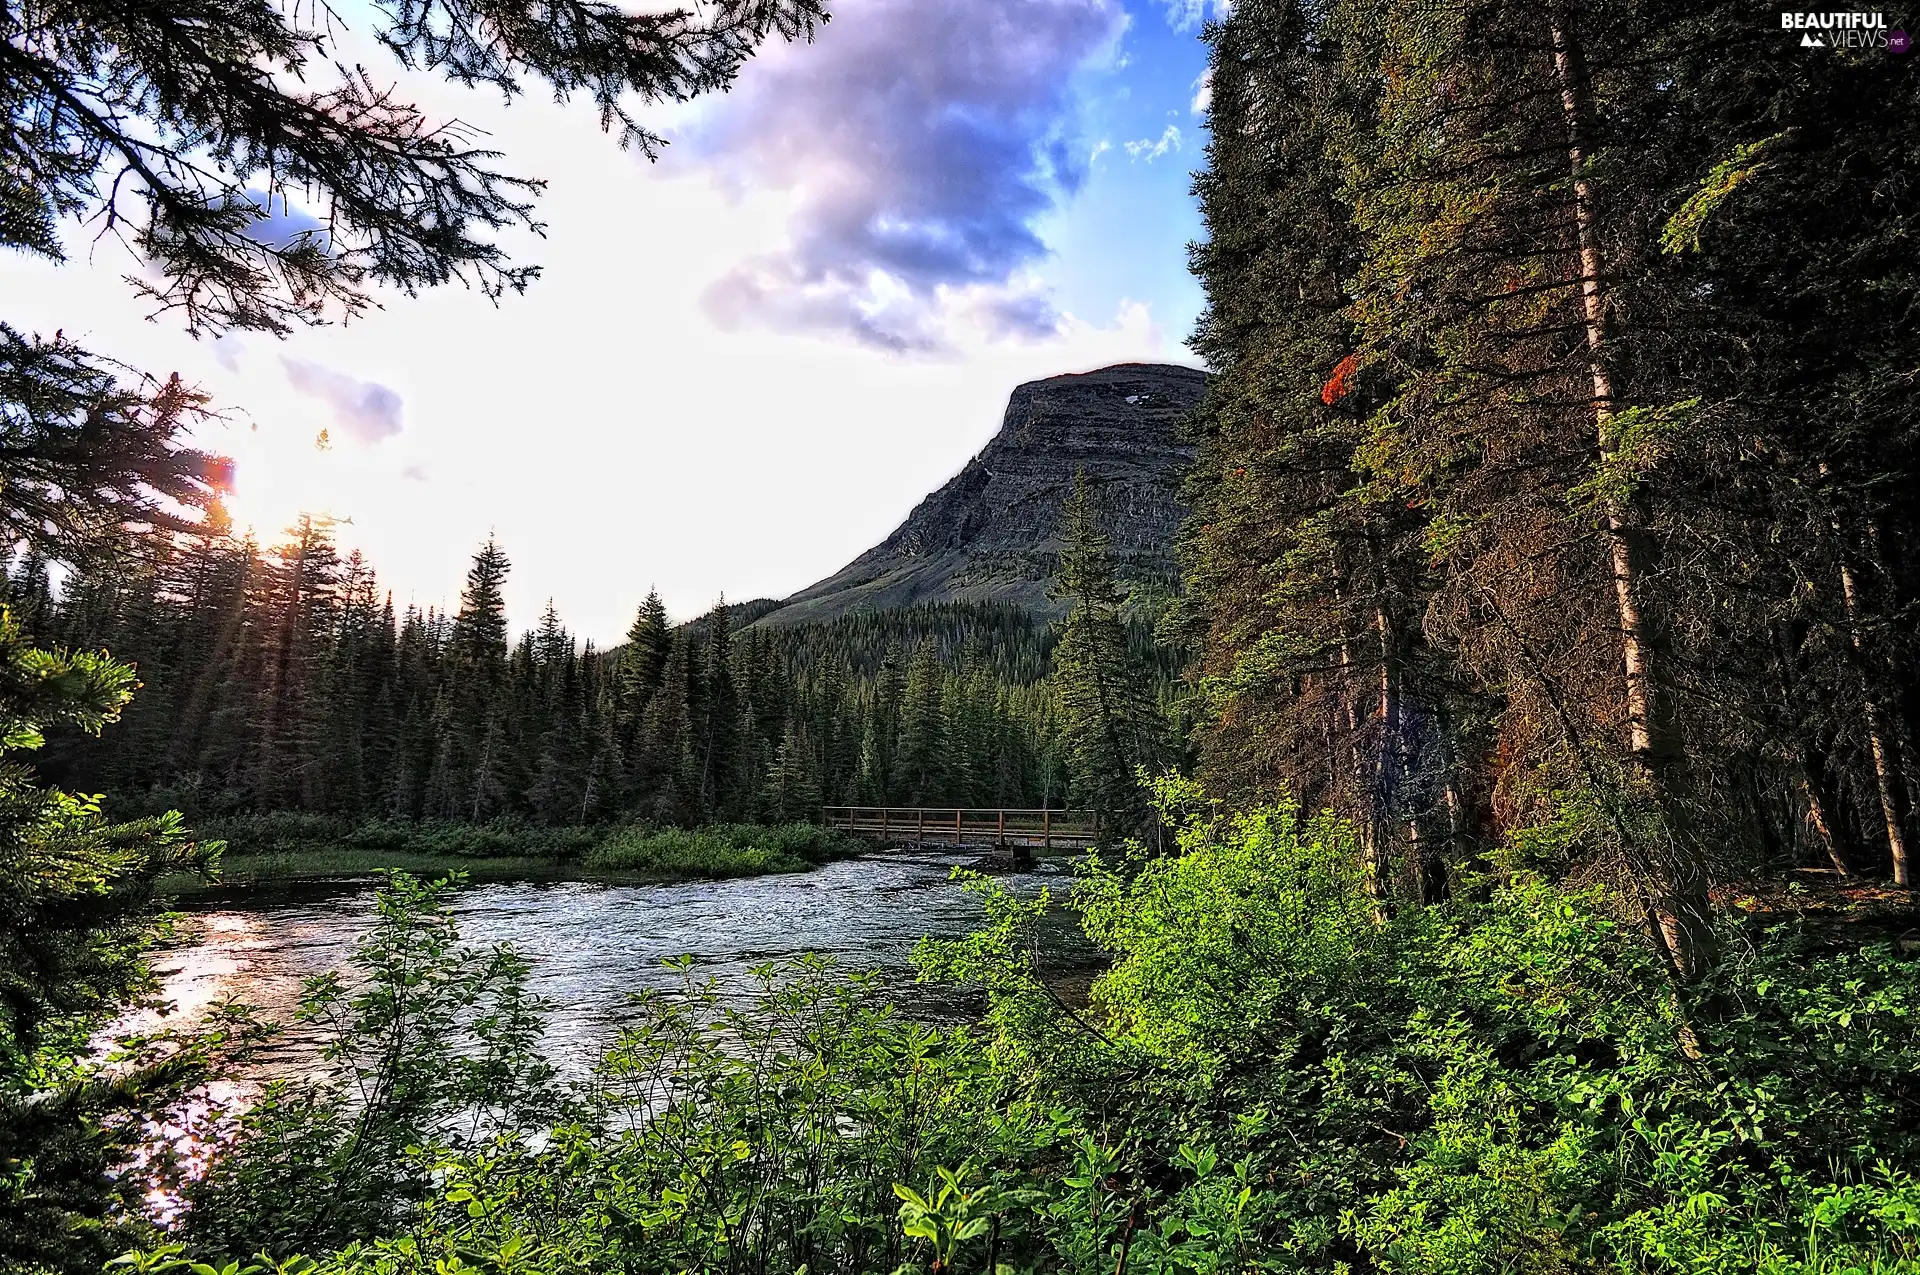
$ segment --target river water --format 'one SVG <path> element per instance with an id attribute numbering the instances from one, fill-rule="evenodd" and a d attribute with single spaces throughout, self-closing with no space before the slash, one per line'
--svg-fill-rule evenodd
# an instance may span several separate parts
<path id="1" fill-rule="evenodd" d="M 641 885 L 588 881 L 487 883 L 464 888 L 450 902 L 465 944 L 480 948 L 510 942 L 531 962 L 530 990 L 551 1004 L 548 1057 L 563 1074 L 580 1075 L 629 1016 L 631 994 L 646 988 L 680 988 L 685 976 L 662 965 L 667 958 L 692 955 L 695 977 L 746 989 L 753 967 L 813 952 L 834 957 L 847 968 L 872 970 L 907 1013 L 938 1020 L 962 1016 L 974 1008 L 951 990 L 916 985 L 909 958 L 921 936 L 958 937 L 981 923 L 980 904 L 948 878 L 953 865 L 976 863 L 977 855 L 894 850 L 838 861 L 810 872 L 723 881 Z M 291 1024 L 304 978 L 340 966 L 373 919 L 374 883 L 362 880 L 304 883 L 188 905 L 190 943 L 162 954 L 155 964 L 176 1014 L 190 1018 L 217 1000 L 234 998 L 255 1006 L 269 1019 Z M 1070 996 L 1096 965 L 1096 956 L 1064 913 L 1038 934 L 1038 952 L 1047 978 Z M 1042 859 L 1034 868 L 1001 877 L 1016 894 L 1029 895 L 1050 884 L 1061 895 L 1071 876 L 1068 860 Z M 311 1064 L 320 1042 L 292 1030 L 264 1063 L 272 1074 L 297 1074 Z"/>

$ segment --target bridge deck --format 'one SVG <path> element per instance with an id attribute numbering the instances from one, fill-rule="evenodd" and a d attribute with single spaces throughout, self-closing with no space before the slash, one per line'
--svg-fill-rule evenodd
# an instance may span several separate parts
<path id="1" fill-rule="evenodd" d="M 1091 812 L 1051 809 L 870 807 L 827 807 L 822 811 L 826 826 L 855 835 L 882 840 L 898 845 L 978 845 L 1012 849 L 1084 849 L 1093 846 L 1099 838 L 1098 818 Z"/>

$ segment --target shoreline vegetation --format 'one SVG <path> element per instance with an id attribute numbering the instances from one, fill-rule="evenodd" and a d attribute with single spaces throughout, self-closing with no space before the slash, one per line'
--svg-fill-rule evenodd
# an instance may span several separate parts
<path id="1" fill-rule="evenodd" d="M 226 842 L 218 877 L 210 880 L 185 872 L 163 879 L 162 890 L 178 898 L 205 897 L 280 883 L 364 877 L 392 869 L 428 877 L 457 871 L 472 881 L 585 879 L 661 883 L 803 872 L 858 852 L 861 841 L 812 824 L 717 824 L 694 828 L 612 825 L 589 827 L 542 827 L 504 819 L 482 824 L 427 821 L 353 820 L 291 811 L 198 821 L 195 832 L 204 840 Z"/>
<path id="2" fill-rule="evenodd" d="M 333 1071 L 193 1119 L 209 1168 L 177 1184 L 186 1207 L 174 1228 L 116 1262 L 130 1272 L 343 1275 L 446 1275 L 450 1272 L 816 1270 L 858 1273 L 1275 1271 L 1671 1275 L 1920 1275 L 1920 1179 L 1915 1176 L 1916 959 L 1889 942 L 1849 940 L 1794 913 L 1718 916 L 1726 959 L 1711 988 L 1678 990 L 1607 888 L 1558 886 L 1512 864 L 1444 903 L 1383 914 L 1367 887 L 1351 823 L 1289 803 L 1220 818 L 1198 784 L 1170 778 L 1153 786 L 1179 853 L 1152 857 L 1137 843 L 1082 860 L 1063 899 L 1021 899 L 975 874 L 983 926 L 960 940 L 923 940 L 913 961 L 921 979 L 982 993 L 981 1018 L 947 1027 L 913 1021 L 866 975 L 813 955 L 761 968 L 747 989 L 702 982 L 689 960 L 683 989 L 645 993 L 584 1084 L 562 1083 L 540 1046 L 548 1008 L 526 991 L 531 965 L 513 949 L 465 946 L 441 884 L 390 874 L 348 969 L 309 982 L 301 1019 L 329 1025 Z M 1064 901 L 1109 960 L 1078 1009 L 1063 1005 L 1032 963 L 1032 928 Z"/>

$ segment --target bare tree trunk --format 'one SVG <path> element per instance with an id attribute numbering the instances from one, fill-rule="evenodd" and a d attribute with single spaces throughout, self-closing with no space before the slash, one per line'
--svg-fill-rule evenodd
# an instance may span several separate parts
<path id="1" fill-rule="evenodd" d="M 1837 513 L 1829 518 L 1842 591 L 1843 611 L 1849 647 L 1860 684 L 1862 718 L 1866 727 L 1878 798 L 1887 835 L 1894 885 L 1906 888 L 1912 884 L 1910 863 L 1895 784 L 1895 769 L 1881 708 L 1874 691 L 1870 657 L 1861 630 L 1859 595 L 1846 528 Z M 1832 478 L 1832 468 L 1824 461 L 1817 466 L 1821 479 Z"/>
<path id="2" fill-rule="evenodd" d="M 1887 745 L 1897 759 L 1897 764 L 1889 768 L 1899 779 L 1897 792 L 1904 795 L 1904 802 L 1897 803 L 1910 813 L 1915 806 L 1917 788 L 1914 766 L 1916 754 L 1909 715 L 1899 694 L 1895 694 L 1891 706 L 1882 705 Z M 1895 577 L 1887 562 L 1879 520 L 1869 516 L 1864 523 L 1866 550 L 1873 568 L 1882 580 L 1890 583 Z M 1901 856 L 1909 870 L 1907 884 L 1911 887 L 1911 863 L 1905 854 L 1906 843 L 1903 835 Z"/>
<path id="3" fill-rule="evenodd" d="M 1867 730 L 1879 801 L 1887 833 L 1894 885 L 1904 888 L 1912 885 L 1909 855 L 1901 820 L 1893 773 L 1894 768 L 1878 702 L 1874 693 L 1858 617 L 1858 597 L 1854 573 L 1847 554 L 1839 520 L 1835 519 L 1832 525 L 1836 535 L 1842 591 L 1850 647 L 1854 655 L 1862 690 L 1862 711 Z"/>
<path id="4" fill-rule="evenodd" d="M 1451 894 L 1450 865 L 1464 857 L 1469 831 L 1469 812 L 1460 784 L 1460 761 L 1454 735 L 1455 726 L 1450 713 L 1442 707 L 1437 714 L 1438 747 L 1443 774 L 1441 798 L 1447 821 L 1447 839 L 1444 853 L 1433 854 L 1432 874 L 1426 884 L 1431 893 L 1430 902 L 1437 902 Z"/>
<path id="5" fill-rule="evenodd" d="M 1579 47 L 1563 12 L 1556 20 L 1553 35 L 1555 67 L 1561 83 L 1563 106 L 1569 132 L 1569 157 L 1573 175 L 1574 211 L 1578 235 L 1581 295 L 1599 455 L 1604 464 L 1613 458 L 1614 393 L 1605 357 L 1608 336 L 1593 188 L 1586 171 L 1586 136 L 1591 107 L 1587 100 L 1586 71 Z M 1650 772 L 1654 769 L 1654 692 L 1651 673 L 1650 644 L 1635 593 L 1637 567 L 1633 531 L 1625 507 L 1609 501 L 1604 522 L 1619 625 L 1627 705 L 1629 754 L 1636 765 Z"/>
<path id="6" fill-rule="evenodd" d="M 1378 842 L 1373 870 L 1378 882 L 1379 897 L 1384 899 L 1389 895 L 1392 867 L 1387 845 L 1393 807 L 1399 803 L 1400 793 L 1395 757 L 1398 748 L 1399 708 L 1390 627 L 1384 608 L 1376 601 L 1374 615 L 1379 664 L 1377 683 L 1376 726 L 1372 769 L 1374 820 Z"/>
<path id="7" fill-rule="evenodd" d="M 1831 812 L 1835 805 L 1830 795 L 1830 787 L 1824 780 L 1826 769 L 1824 758 L 1816 755 L 1790 721 L 1785 732 L 1792 738 L 1791 756 L 1795 770 L 1795 785 L 1801 796 L 1805 811 L 1805 822 L 1830 863 L 1841 876 L 1852 876 L 1852 867 Z M 1779 658 L 1777 692 L 1783 703 L 1796 703 L 1800 697 L 1795 671 L 1793 644 L 1786 630 L 1777 624 L 1773 626 L 1775 645 Z"/>
<path id="8" fill-rule="evenodd" d="M 1806 809 L 1806 819 L 1833 867 L 1841 876 L 1851 876 L 1851 868 L 1839 848 L 1825 802 L 1811 778 L 1806 761 L 1802 758 L 1798 763 L 1797 783 Z"/>
<path id="9" fill-rule="evenodd" d="M 1567 132 L 1579 261 L 1579 281 L 1592 390 L 1598 452 L 1603 465 L 1613 459 L 1615 396 L 1607 363 L 1609 337 L 1595 192 L 1588 171 L 1588 134 L 1592 111 L 1584 55 L 1571 21 L 1572 9 L 1563 7 L 1554 12 L 1551 35 Z M 1627 717 L 1627 757 L 1633 781 L 1657 797 L 1672 817 L 1668 779 L 1673 750 L 1659 709 L 1648 628 L 1637 598 L 1638 534 L 1626 505 L 1609 501 L 1603 520 L 1618 620 Z M 1706 877 L 1696 856 L 1669 837 L 1656 866 L 1654 910 L 1681 979 L 1692 980 L 1714 961 Z"/>
<path id="10" fill-rule="evenodd" d="M 1368 894 L 1377 900 L 1384 898 L 1384 874 L 1381 869 L 1385 838 L 1372 781 L 1372 769 L 1367 762 L 1363 726 L 1352 678 L 1355 664 L 1349 642 L 1344 639 L 1340 642 L 1339 661 L 1342 669 L 1340 698 L 1346 731 L 1350 781 L 1355 786 L 1356 824 L 1362 843 L 1363 881 Z"/>
<path id="11" fill-rule="evenodd" d="M 1378 757 L 1370 764 L 1363 734 L 1358 688 L 1355 681 L 1357 664 L 1343 618 L 1338 653 L 1339 672 L 1336 683 L 1346 735 L 1346 748 L 1357 834 L 1361 842 L 1363 885 L 1370 897 L 1380 901 L 1385 899 L 1385 874 L 1382 869 L 1386 837 L 1380 813 L 1375 778 Z M 1335 599 L 1342 604 L 1341 614 L 1344 618 L 1346 595 L 1343 585 L 1335 583 Z"/>

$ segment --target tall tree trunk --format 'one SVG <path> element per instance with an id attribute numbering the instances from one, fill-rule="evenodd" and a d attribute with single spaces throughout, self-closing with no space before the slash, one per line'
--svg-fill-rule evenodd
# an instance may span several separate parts
<path id="1" fill-rule="evenodd" d="M 1377 782 L 1379 749 L 1367 750 L 1360 701 L 1366 691 L 1357 678 L 1358 662 L 1354 656 L 1346 618 L 1344 585 L 1335 583 L 1335 598 L 1341 605 L 1340 622 L 1343 633 L 1339 643 L 1338 657 L 1340 672 L 1337 683 L 1345 727 L 1350 779 L 1354 788 L 1355 824 L 1361 840 L 1363 883 L 1369 896 L 1380 902 L 1386 898 L 1386 873 L 1383 866 L 1386 852 L 1386 834 Z M 1385 667 L 1383 663 L 1381 695 L 1385 697 Z"/>
<path id="2" fill-rule="evenodd" d="M 1915 806 L 1917 787 L 1914 766 L 1916 755 L 1906 697 L 1896 693 L 1890 704 L 1880 705 L 1886 744 L 1898 761 L 1890 768 L 1889 788 L 1905 797 L 1895 804 L 1910 813 Z M 1881 580 L 1892 588 L 1898 577 L 1888 564 L 1879 520 L 1870 516 L 1864 521 L 1865 549 L 1871 566 Z M 1908 870 L 1905 884 L 1911 887 L 1911 863 L 1906 854 L 1907 843 L 1903 834 L 1901 862 Z M 1901 679 L 1896 666 L 1890 670 L 1897 685 Z M 1894 790 L 1893 775 L 1899 778 L 1898 788 Z"/>
<path id="3" fill-rule="evenodd" d="M 1378 663 L 1376 714 L 1378 721 L 1374 759 L 1374 801 L 1379 810 L 1379 822 L 1384 834 L 1405 800 L 1406 767 L 1399 632 L 1388 611 L 1389 584 L 1378 529 L 1369 521 L 1364 535 L 1373 592 L 1372 618 Z M 1386 854 L 1382 853 L 1382 870 L 1389 868 Z"/>
<path id="4" fill-rule="evenodd" d="M 1840 840 L 1841 832 L 1834 819 L 1837 804 L 1825 779 L 1827 772 L 1824 757 L 1806 742 L 1805 729 L 1789 719 L 1785 732 L 1791 740 L 1790 752 L 1795 772 L 1795 785 L 1805 809 L 1805 823 L 1812 831 L 1816 842 L 1836 871 L 1843 876 L 1851 876 L 1853 871 L 1849 857 Z M 1793 643 L 1784 626 L 1775 623 L 1773 630 L 1778 661 L 1777 690 L 1783 704 L 1799 703 L 1800 692 L 1796 676 Z"/>
<path id="5" fill-rule="evenodd" d="M 1435 723 L 1437 746 L 1442 773 L 1441 799 L 1446 818 L 1447 835 L 1444 850 L 1429 851 L 1430 876 L 1423 884 L 1429 895 L 1428 902 L 1439 902 L 1452 893 L 1451 866 L 1465 858 L 1470 827 L 1470 814 L 1461 784 L 1461 766 L 1453 716 L 1443 702 L 1436 706 Z"/>
<path id="6" fill-rule="evenodd" d="M 1802 755 L 1797 762 L 1797 783 L 1806 811 L 1806 820 L 1834 869 L 1842 876 L 1851 876 L 1851 868 L 1839 847 L 1825 801 L 1812 779 L 1807 761 Z"/>
<path id="7" fill-rule="evenodd" d="M 1861 686 L 1863 716 L 1867 731 L 1879 802 L 1887 834 L 1894 885 L 1905 888 L 1912 884 L 1908 849 L 1903 829 L 1894 779 L 1894 767 L 1878 700 L 1875 694 L 1859 620 L 1858 589 L 1839 520 L 1835 518 L 1831 524 L 1835 534 L 1847 632 Z"/>
<path id="8" fill-rule="evenodd" d="M 1896 768 L 1884 719 L 1874 687 L 1870 658 L 1861 628 L 1859 594 L 1846 527 L 1837 513 L 1829 518 L 1841 587 L 1844 621 L 1850 650 L 1860 686 L 1862 719 L 1866 727 L 1879 804 L 1888 842 L 1894 885 L 1904 888 L 1912 886 L 1910 859 L 1901 817 L 1895 775 Z M 1831 466 L 1823 460 L 1818 467 L 1818 475 L 1824 480 L 1833 478 Z M 1870 543 L 1874 535 L 1869 526 Z"/>
<path id="9" fill-rule="evenodd" d="M 1554 67 L 1558 78 L 1567 133 L 1579 267 L 1579 282 L 1593 398 L 1593 410 L 1598 451 L 1603 465 L 1613 460 L 1615 396 L 1608 365 L 1609 333 L 1595 192 L 1588 171 L 1589 130 L 1593 112 L 1583 51 L 1572 21 L 1572 7 L 1556 8 L 1551 26 Z M 1617 613 L 1627 716 L 1627 757 L 1632 780 L 1656 798 L 1669 821 L 1676 815 L 1669 782 L 1675 752 L 1658 703 L 1648 628 L 1637 597 L 1639 535 L 1628 506 L 1610 501 L 1603 520 Z M 1654 911 L 1681 980 L 1699 976 L 1714 960 L 1710 905 L 1703 865 L 1682 839 L 1685 829 L 1673 827 L 1657 851 L 1653 871 Z"/>

